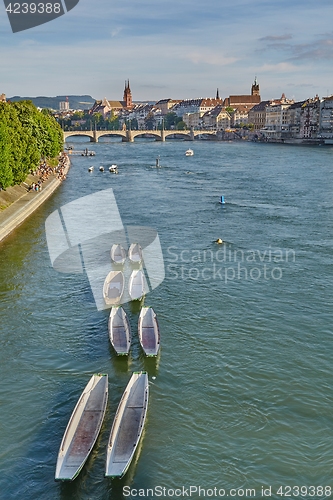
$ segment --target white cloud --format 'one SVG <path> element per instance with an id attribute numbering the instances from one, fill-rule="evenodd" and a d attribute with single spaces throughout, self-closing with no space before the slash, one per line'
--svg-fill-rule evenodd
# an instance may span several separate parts
<path id="1" fill-rule="evenodd" d="M 279 62 L 281 63 L 273 64 L 265 64 L 260 67 L 259 66 L 259 71 L 263 73 L 269 72 L 270 73 L 288 73 L 292 71 L 301 71 L 300 67 L 296 66 L 291 63 L 287 62 Z"/>
<path id="2" fill-rule="evenodd" d="M 206 64 L 218 66 L 224 66 L 236 62 L 238 58 L 232 57 L 227 57 L 223 55 L 220 51 L 216 51 L 209 49 L 204 49 L 198 48 L 194 50 L 190 50 L 181 56 L 182 57 L 189 60 L 195 64 Z"/>

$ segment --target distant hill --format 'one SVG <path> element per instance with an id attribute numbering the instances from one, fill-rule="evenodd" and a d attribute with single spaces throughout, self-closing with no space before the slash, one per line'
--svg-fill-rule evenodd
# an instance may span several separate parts
<path id="1" fill-rule="evenodd" d="M 25 100 L 31 100 L 36 107 L 53 109 L 54 110 L 59 110 L 59 102 L 66 101 L 66 97 L 68 97 L 70 109 L 79 110 L 90 109 L 96 100 L 91 95 L 70 95 L 68 96 L 64 96 L 48 97 L 44 96 L 32 97 L 26 97 L 16 96 L 8 98 L 9 101 L 14 102 Z"/>

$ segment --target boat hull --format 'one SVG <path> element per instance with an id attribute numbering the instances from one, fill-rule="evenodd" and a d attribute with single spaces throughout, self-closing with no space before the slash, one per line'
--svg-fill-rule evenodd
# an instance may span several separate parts
<path id="1" fill-rule="evenodd" d="M 142 251 L 142 247 L 137 243 L 132 243 L 129 248 L 128 255 L 130 261 L 135 264 L 141 264 L 143 259 Z"/>
<path id="2" fill-rule="evenodd" d="M 157 356 L 160 346 L 160 334 L 159 327 L 156 315 L 153 309 L 148 307 L 143 307 L 141 310 L 138 322 L 138 331 L 140 343 L 144 352 L 146 356 Z"/>
<path id="3" fill-rule="evenodd" d="M 147 411 L 149 391 L 148 384 L 148 376 L 146 372 L 134 372 L 125 390 L 118 407 L 111 431 L 108 444 L 105 476 L 113 478 L 120 478 L 124 476 L 132 460 L 141 437 L 143 430 Z"/>
<path id="4" fill-rule="evenodd" d="M 134 270 L 131 275 L 129 281 L 129 295 L 132 301 L 133 300 L 139 300 L 144 296 L 146 287 L 145 286 L 145 278 L 143 272 L 140 270 Z"/>
<path id="5" fill-rule="evenodd" d="M 108 375 L 95 374 L 91 378 L 80 397 L 74 409 L 67 426 L 61 443 L 58 455 L 56 469 L 55 480 L 70 481 L 74 480 L 78 475 L 82 469 L 96 441 L 102 425 L 105 413 L 108 395 Z"/>
<path id="6" fill-rule="evenodd" d="M 131 334 L 130 325 L 126 313 L 122 307 L 112 307 L 109 318 L 108 326 L 110 342 L 118 355 L 128 355 L 131 343 Z"/>
<path id="7" fill-rule="evenodd" d="M 116 264 L 124 265 L 126 258 L 126 252 L 124 248 L 119 244 L 114 244 L 116 245 L 112 245 L 110 254 L 111 256 L 111 260 Z"/>
<path id="8" fill-rule="evenodd" d="M 124 274 L 120 271 L 111 271 L 107 276 L 104 283 L 103 290 L 103 297 L 106 304 L 111 306 L 119 304 L 121 300 L 124 290 Z"/>

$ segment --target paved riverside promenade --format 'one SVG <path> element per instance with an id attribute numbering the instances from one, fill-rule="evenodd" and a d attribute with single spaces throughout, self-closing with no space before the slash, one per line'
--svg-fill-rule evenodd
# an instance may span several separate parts
<path id="1" fill-rule="evenodd" d="M 38 208 L 50 197 L 63 181 L 53 174 L 42 184 L 42 190 L 37 192 L 35 191 L 30 191 L 25 194 L 15 201 L 7 208 L 0 212 L 0 242 L 4 240 L 10 233 L 20 225 Z M 70 161 L 67 157 L 64 173 L 66 175 L 70 166 Z"/>

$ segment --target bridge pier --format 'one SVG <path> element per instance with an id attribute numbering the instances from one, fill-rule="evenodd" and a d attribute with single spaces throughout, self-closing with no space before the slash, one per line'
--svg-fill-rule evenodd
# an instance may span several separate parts
<path id="1" fill-rule="evenodd" d="M 127 130 L 126 133 L 126 138 L 122 138 L 123 142 L 134 142 L 134 140 L 133 135 L 131 130 Z"/>
<path id="2" fill-rule="evenodd" d="M 190 130 L 190 140 L 193 141 L 194 141 L 195 137 L 193 127 L 191 127 Z"/>

